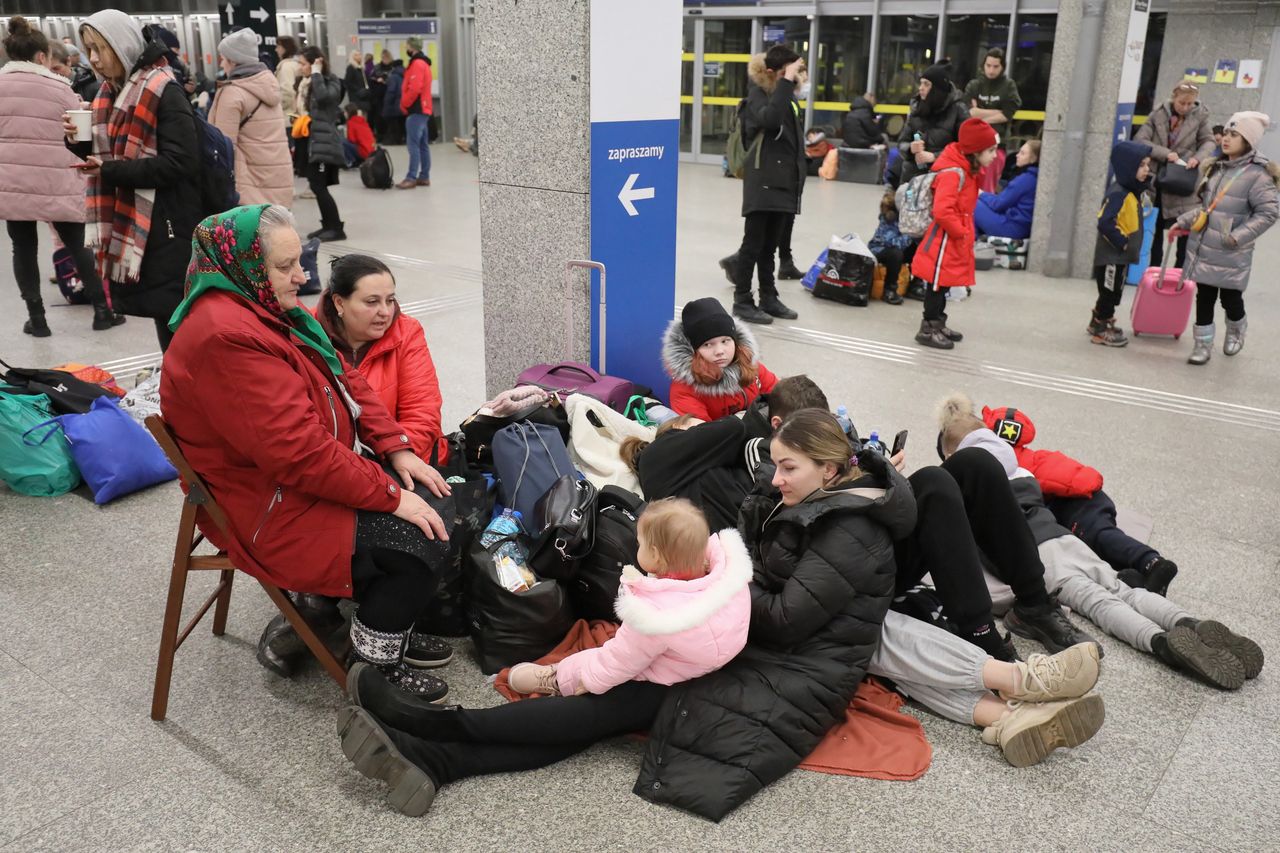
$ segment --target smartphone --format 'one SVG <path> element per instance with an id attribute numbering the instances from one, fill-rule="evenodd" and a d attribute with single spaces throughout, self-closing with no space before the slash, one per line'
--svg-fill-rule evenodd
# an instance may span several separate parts
<path id="1" fill-rule="evenodd" d="M 902 430 L 895 435 L 890 455 L 891 457 L 896 455 L 905 449 L 908 435 L 908 430 Z"/>

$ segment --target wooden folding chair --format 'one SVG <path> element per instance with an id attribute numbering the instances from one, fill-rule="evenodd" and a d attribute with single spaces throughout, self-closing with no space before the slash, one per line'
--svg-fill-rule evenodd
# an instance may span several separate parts
<path id="1" fill-rule="evenodd" d="M 144 422 L 188 488 L 181 515 L 162 630 L 150 718 L 159 722 L 165 719 L 176 651 L 210 609 L 214 606 L 213 635 L 222 636 L 225 630 L 235 568 L 224 550 L 213 556 L 197 556 L 193 553 L 204 540 L 196 525 L 197 510 L 201 507 L 226 538 L 233 536 L 226 517 L 199 476 L 185 459 L 165 421 L 158 415 L 150 415 Z M 297 609 L 288 595 L 278 587 L 260 579 L 260 584 L 315 657 L 338 684 L 345 688 L 346 670 Z M 200 570 L 219 571 L 221 576 L 215 589 L 189 622 L 179 631 L 188 573 Z"/>

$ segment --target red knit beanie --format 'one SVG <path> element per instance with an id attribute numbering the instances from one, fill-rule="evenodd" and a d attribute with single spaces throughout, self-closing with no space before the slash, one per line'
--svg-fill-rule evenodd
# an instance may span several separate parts
<path id="1" fill-rule="evenodd" d="M 969 118 L 960 125 L 958 142 L 961 152 L 965 154 L 976 154 L 998 144 L 999 138 L 997 133 L 991 125 L 983 120 L 975 118 Z"/>

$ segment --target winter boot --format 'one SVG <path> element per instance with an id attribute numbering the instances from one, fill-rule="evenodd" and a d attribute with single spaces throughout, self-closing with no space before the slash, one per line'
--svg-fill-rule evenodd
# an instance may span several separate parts
<path id="1" fill-rule="evenodd" d="M 882 299 L 886 304 L 893 305 L 901 305 L 904 300 L 902 295 L 897 292 L 896 287 L 892 287 L 886 286 L 884 289 Z"/>
<path id="2" fill-rule="evenodd" d="M 321 242 L 340 241 L 348 239 L 343 227 L 345 223 L 339 222 L 333 227 L 326 227 L 314 236 L 319 238 Z"/>
<path id="3" fill-rule="evenodd" d="M 1126 346 L 1129 340 L 1122 330 L 1115 326 L 1114 317 L 1105 319 L 1099 318 L 1095 312 L 1086 331 L 1090 334 L 1092 343 L 1111 347 L 1121 347 Z"/>
<path id="4" fill-rule="evenodd" d="M 115 312 L 104 302 L 93 306 L 93 314 L 92 329 L 95 331 L 107 330 L 120 325 L 126 322 L 125 316 Z"/>
<path id="5" fill-rule="evenodd" d="M 800 269 L 795 266 L 793 258 L 781 258 L 777 274 L 777 278 L 784 280 L 798 280 L 802 279 L 804 274 Z"/>
<path id="6" fill-rule="evenodd" d="M 754 301 L 749 295 L 744 303 L 736 295 L 732 310 L 732 314 L 745 322 L 765 325 L 773 323 L 773 317 L 756 306 Z"/>
<path id="7" fill-rule="evenodd" d="M 905 294 L 905 298 L 920 301 L 924 301 L 927 291 L 927 287 L 923 280 L 913 276 L 910 280 Z"/>
<path id="8" fill-rule="evenodd" d="M 1205 326 L 1197 325 L 1193 326 L 1193 339 L 1194 343 L 1193 350 L 1187 361 L 1191 365 L 1205 365 L 1210 359 L 1216 333 L 1216 326 L 1211 323 Z"/>
<path id="9" fill-rule="evenodd" d="M 726 272 L 732 271 L 735 291 L 732 309 L 732 314 L 745 322 L 765 325 L 773 323 L 773 317 L 756 306 L 752 293 L 752 278 L 754 271 L 754 265 L 749 267 L 743 263 L 740 256 L 735 256 L 738 260 L 729 266 Z"/>
<path id="10" fill-rule="evenodd" d="M 940 349 L 954 349 L 954 342 L 947 337 L 943 331 L 943 321 L 922 320 L 920 328 L 915 338 L 916 342 L 925 346 Z"/>
<path id="11" fill-rule="evenodd" d="M 41 299 L 38 297 L 34 299 L 26 299 L 29 318 L 23 327 L 23 333 L 39 338 L 51 336 L 51 331 L 47 324 L 43 303 Z"/>
<path id="12" fill-rule="evenodd" d="M 798 318 L 798 313 L 788 307 L 780 300 L 775 292 L 766 295 L 762 294 L 759 309 L 769 315 L 780 319 L 793 320 Z"/>
<path id="13" fill-rule="evenodd" d="M 431 702 L 441 701 L 448 696 L 448 686 L 444 681 L 405 664 L 402 657 L 409 631 L 387 632 L 374 630 L 363 624 L 357 615 L 352 618 L 351 637 L 352 647 L 356 657 L 378 667 L 389 681 L 405 692 Z"/>
<path id="14" fill-rule="evenodd" d="M 963 341 L 963 334 L 947 326 L 948 317 L 944 311 L 941 320 L 941 333 L 950 340 L 957 343 Z"/>
<path id="15" fill-rule="evenodd" d="M 719 264 L 730 284 L 735 284 L 736 268 L 738 264 L 738 255 L 736 252 L 720 260 Z"/>
<path id="16" fill-rule="evenodd" d="M 1243 347 L 1247 325 L 1247 316 L 1237 321 L 1227 320 L 1223 351 L 1226 356 L 1233 356 L 1239 353 Z"/>

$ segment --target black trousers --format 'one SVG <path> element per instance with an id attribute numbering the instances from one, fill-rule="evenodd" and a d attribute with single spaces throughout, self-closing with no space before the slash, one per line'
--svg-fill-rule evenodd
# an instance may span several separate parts
<path id="1" fill-rule="evenodd" d="M 1098 296 L 1094 309 L 1094 313 L 1099 320 L 1106 320 L 1113 318 L 1117 307 L 1120 303 L 1124 290 L 1127 271 L 1127 265 L 1119 264 L 1095 266 L 1094 272 Z"/>
<path id="2" fill-rule="evenodd" d="M 31 302 L 42 301 L 38 253 L 38 236 L 40 223 L 33 221 L 8 221 L 6 225 L 13 249 L 14 275 L 23 299 Z M 97 306 L 105 304 L 106 300 L 101 279 L 97 271 L 93 252 L 84 246 L 85 223 L 57 222 L 51 224 L 59 238 L 72 255 L 78 275 L 84 284 L 85 294 L 91 304 Z"/>
<path id="3" fill-rule="evenodd" d="M 1011 587 L 1019 605 L 1034 606 L 1048 604 L 1049 598 L 1044 581 L 1044 568 L 1039 556 L 1036 542 L 1002 466 L 991 454 L 979 448 L 965 448 L 955 453 L 942 463 L 942 468 L 954 478 L 961 492 L 968 524 L 976 544 L 992 565 L 993 573 Z"/>
<path id="4" fill-rule="evenodd" d="M 321 218 L 321 228 L 338 230 L 344 227 L 336 202 L 329 191 L 329 170 L 339 168 L 335 165 L 320 163 L 309 163 L 307 169 L 308 186 L 315 195 Z"/>
<path id="5" fill-rule="evenodd" d="M 774 256 L 789 222 L 794 223 L 794 215 L 780 212 L 757 212 L 748 214 L 744 218 L 744 237 L 738 252 L 738 262 L 735 274 L 735 303 L 744 304 L 752 301 L 751 281 L 753 270 L 757 278 L 761 300 L 777 296 L 774 272 Z"/>
<path id="6" fill-rule="evenodd" d="M 1196 294 L 1196 325 L 1208 325 L 1214 322 L 1215 302 L 1220 300 L 1228 320 L 1237 321 L 1244 319 L 1246 315 L 1243 298 L 1243 291 L 1200 284 Z"/>
<path id="7" fill-rule="evenodd" d="M 792 250 L 792 237 L 795 220 L 795 214 L 787 214 L 778 242 L 778 255 L 780 264 L 787 261 L 794 263 L 794 258 Z"/>
<path id="8" fill-rule="evenodd" d="M 947 289 L 928 283 L 923 306 L 923 320 L 930 321 L 946 320 L 946 314 L 945 310 Z"/>
<path id="9" fill-rule="evenodd" d="M 1048 498 L 1045 503 L 1059 523 L 1080 538 L 1100 557 L 1118 571 L 1127 568 L 1141 568 L 1161 555 L 1147 544 L 1129 536 L 1117 526 L 1116 508 L 1114 502 L 1101 489 L 1088 498 Z"/>
<path id="10" fill-rule="evenodd" d="M 905 250 L 890 246 L 886 246 L 874 253 L 878 262 L 885 267 L 886 272 L 885 281 L 885 290 L 896 290 L 901 270 L 904 264 L 910 264 L 917 247 L 914 243 Z"/>
<path id="11" fill-rule="evenodd" d="M 424 711 L 421 723 L 413 733 L 391 728 L 388 732 L 404 756 L 428 773 L 439 786 L 471 776 L 540 768 L 572 756 L 603 739 L 649 729 L 669 688 L 655 683 L 631 681 L 618 686 L 604 694 L 567 697 L 544 697 L 483 709 L 444 709 Z"/>
<path id="12" fill-rule="evenodd" d="M 1157 215 L 1151 250 L 1150 265 L 1155 266 L 1161 266 L 1166 245 L 1164 237 L 1166 230 L 1170 229 L 1177 220 L 1174 218 L 1167 218 Z M 1176 246 L 1175 263 L 1170 266 L 1179 269 L 1185 268 L 1185 261 L 1188 239 L 1188 235 L 1184 234 L 1176 240 Z"/>

